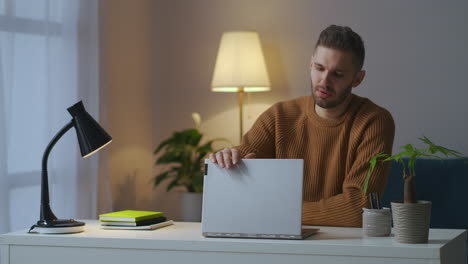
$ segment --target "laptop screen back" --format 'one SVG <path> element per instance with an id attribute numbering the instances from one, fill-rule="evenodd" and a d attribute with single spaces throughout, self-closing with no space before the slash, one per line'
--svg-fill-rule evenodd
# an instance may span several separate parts
<path id="1" fill-rule="evenodd" d="M 302 203 L 303 173 L 303 159 L 243 159 L 239 164 L 229 169 L 222 168 L 208 160 L 205 161 L 207 170 L 205 171 L 202 215 L 202 234 L 210 236 L 256 237 L 265 237 L 269 234 L 292 235 L 298 235 L 301 231 Z"/>

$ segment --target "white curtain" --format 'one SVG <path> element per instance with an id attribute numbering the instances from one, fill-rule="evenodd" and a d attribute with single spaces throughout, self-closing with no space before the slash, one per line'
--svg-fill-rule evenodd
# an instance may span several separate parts
<path id="1" fill-rule="evenodd" d="M 98 1 L 92 0 L 0 0 L 0 233 L 21 229 L 28 228 L 39 219 L 41 168 L 42 156 L 46 146 L 52 138 L 71 118 L 66 109 L 81 99 L 88 111 L 99 123 L 102 118 L 100 111 L 98 36 Z M 51 207 L 58 218 L 92 219 L 97 217 L 97 194 L 99 189 L 108 190 L 100 184 L 107 182 L 98 177 L 105 177 L 98 172 L 99 153 L 83 160 L 80 155 L 75 131 L 71 128 L 54 147 L 49 157 L 48 170 Z"/>

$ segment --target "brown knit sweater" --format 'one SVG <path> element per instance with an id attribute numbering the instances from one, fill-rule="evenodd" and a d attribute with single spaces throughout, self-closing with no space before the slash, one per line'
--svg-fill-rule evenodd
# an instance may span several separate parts
<path id="1" fill-rule="evenodd" d="M 316 114 L 312 96 L 306 96 L 273 105 L 258 118 L 251 129 L 244 136 L 241 145 L 237 147 L 242 154 L 256 153 L 257 158 L 297 158 L 304 159 L 303 224 L 310 225 L 341 226 L 362 227 L 362 208 L 368 207 L 368 199 L 362 192 L 362 188 L 369 165 L 369 161 L 372 156 L 380 152 L 391 153 L 395 129 L 394 122 L 390 113 L 367 99 L 353 94 L 350 104 L 344 114 L 337 120 L 323 119 Z M 388 163 L 378 163 L 369 183 L 369 192 L 376 192 L 383 193 L 387 178 L 388 170 Z"/>

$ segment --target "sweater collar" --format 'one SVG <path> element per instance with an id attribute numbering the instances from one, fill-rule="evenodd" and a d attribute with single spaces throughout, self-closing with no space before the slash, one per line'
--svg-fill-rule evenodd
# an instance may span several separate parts
<path id="1" fill-rule="evenodd" d="M 311 121 L 318 126 L 326 127 L 330 127 L 337 126 L 341 124 L 346 120 L 347 120 L 356 107 L 357 107 L 359 99 L 357 95 L 351 94 L 350 96 L 352 97 L 350 102 L 344 113 L 337 119 L 326 119 L 321 117 L 316 113 L 315 108 L 315 102 L 312 95 L 308 97 L 307 109 L 307 113 L 308 117 Z"/>

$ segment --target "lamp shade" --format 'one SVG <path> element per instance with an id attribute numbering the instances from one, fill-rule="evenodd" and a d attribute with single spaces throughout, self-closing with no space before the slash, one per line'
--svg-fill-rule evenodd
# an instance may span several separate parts
<path id="1" fill-rule="evenodd" d="M 270 90 L 270 83 L 263 54 L 261 48 L 259 36 L 256 32 L 244 31 L 224 32 L 221 39 L 214 71 L 211 87 L 213 92 L 237 92 L 242 90 L 244 92 L 257 92 Z"/>
<path id="2" fill-rule="evenodd" d="M 111 137 L 89 114 L 85 109 L 83 104 L 80 100 L 79 102 L 75 104 L 67 109 L 72 117 L 72 123 L 75 128 L 81 152 L 82 157 L 87 157 L 98 151 L 100 149 L 104 147 L 112 141 Z"/>

